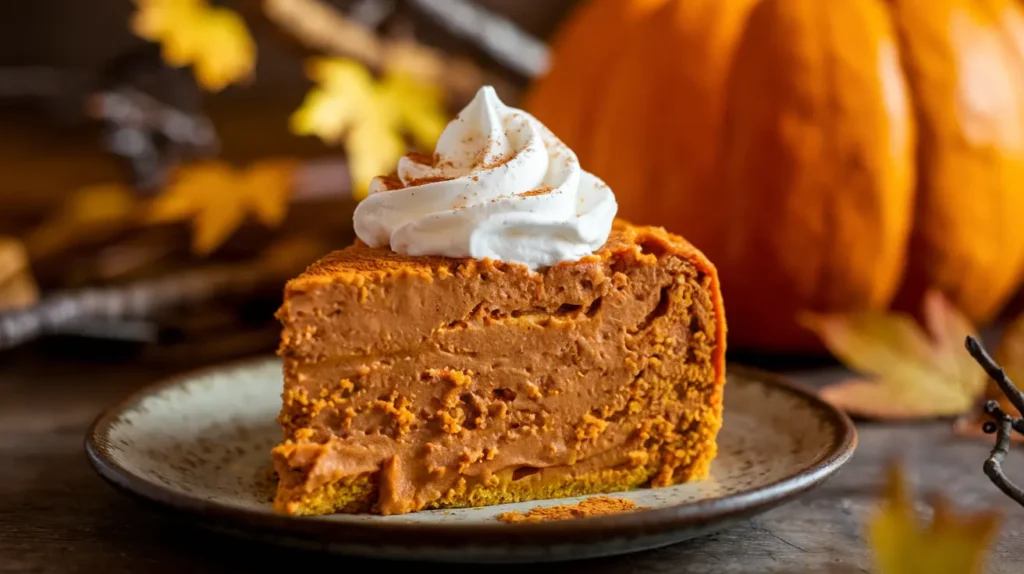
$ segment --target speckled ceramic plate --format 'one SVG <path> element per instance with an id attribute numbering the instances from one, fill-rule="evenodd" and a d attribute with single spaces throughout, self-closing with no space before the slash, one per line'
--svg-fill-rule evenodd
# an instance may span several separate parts
<path id="1" fill-rule="evenodd" d="M 513 504 L 474 509 L 429 511 L 397 516 L 351 515 L 295 518 L 274 513 L 270 502 L 273 490 L 268 451 L 281 438 L 275 419 L 280 406 L 281 368 L 279 360 L 270 358 L 207 369 L 148 387 L 103 413 L 85 438 L 88 457 L 99 474 L 119 489 L 193 518 L 217 530 L 269 542 L 356 555 L 410 559 L 488 562 L 519 562 L 572 559 L 611 555 L 658 547 L 718 530 L 791 499 L 824 481 L 847 461 L 856 446 L 856 433 L 849 419 L 809 393 L 775 376 L 731 366 L 726 390 L 725 423 L 719 436 L 720 452 L 708 480 L 665 488 L 636 490 L 612 495 L 634 501 L 641 510 L 623 514 L 557 521 L 508 524 L 495 519 L 501 512 L 577 502 L 580 498 Z"/>

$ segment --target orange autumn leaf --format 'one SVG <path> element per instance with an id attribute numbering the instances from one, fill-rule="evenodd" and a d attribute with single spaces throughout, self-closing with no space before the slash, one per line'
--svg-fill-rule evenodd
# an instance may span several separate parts
<path id="1" fill-rule="evenodd" d="M 905 313 L 802 314 L 800 322 L 819 336 L 831 352 L 848 367 L 862 376 L 824 388 L 820 393 L 824 399 L 851 414 L 872 418 L 893 419 L 918 419 L 962 414 L 973 407 L 984 390 L 985 374 L 962 348 L 966 335 L 976 335 L 974 326 L 938 291 L 931 291 L 924 297 L 923 326 Z"/>
<path id="2" fill-rule="evenodd" d="M 265 160 L 241 170 L 220 161 L 209 161 L 181 168 L 164 192 L 149 205 L 147 222 L 158 223 L 190 220 L 193 227 L 192 249 L 195 253 L 205 255 L 219 247 L 250 215 L 267 227 L 276 227 L 285 217 L 296 163 L 291 160 L 276 160 Z"/>
<path id="3" fill-rule="evenodd" d="M 177 67 L 192 65 L 198 84 L 210 91 L 220 91 L 228 85 L 251 77 L 255 68 L 256 46 L 242 17 L 236 12 L 227 8 L 212 6 L 205 0 L 134 0 L 137 8 L 131 19 L 130 28 L 139 37 L 161 44 L 163 59 L 170 65 Z"/>
<path id="4" fill-rule="evenodd" d="M 930 498 L 934 513 L 930 523 L 922 523 L 915 509 L 913 494 L 907 484 L 902 469 L 895 464 L 887 470 L 887 479 L 882 503 L 867 522 L 867 537 L 874 554 L 878 574 L 980 574 L 983 570 L 986 552 L 995 539 L 1001 524 L 1001 514 L 992 510 L 969 514 L 955 513 L 946 497 L 937 494 Z"/>
<path id="5" fill-rule="evenodd" d="M 25 239 L 25 245 L 32 257 L 44 257 L 60 251 L 80 241 L 82 237 L 105 233 L 113 233 L 124 227 L 130 227 L 137 213 L 139 202 L 133 190 L 125 183 L 112 182 L 88 185 L 74 191 L 64 201 L 47 219 L 29 233 Z"/>
<path id="6" fill-rule="evenodd" d="M 39 298 L 39 287 L 32 273 L 29 263 L 28 254 L 22 242 L 15 237 L 0 235 L 0 311 L 22 308 L 36 303 Z"/>
<path id="7" fill-rule="evenodd" d="M 1009 378 L 1019 386 L 1024 380 L 1024 315 L 1021 315 L 1008 325 L 1003 333 L 993 358 L 1003 367 Z M 964 436 L 988 436 L 983 430 L 983 425 L 992 419 L 983 410 L 983 402 L 978 405 L 975 412 L 960 418 L 954 423 L 954 429 L 957 434 Z M 1003 411 L 1012 416 L 1017 417 L 1021 415 L 1001 391 L 996 383 L 989 379 L 984 392 L 983 401 L 994 400 L 998 402 Z M 1014 432 L 1011 436 L 1011 440 L 1024 443 L 1024 435 Z"/>

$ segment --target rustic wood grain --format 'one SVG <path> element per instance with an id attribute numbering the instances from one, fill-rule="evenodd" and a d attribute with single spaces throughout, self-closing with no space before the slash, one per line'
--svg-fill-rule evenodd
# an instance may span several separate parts
<path id="1" fill-rule="evenodd" d="M 35 345 L 0 357 L 0 573 L 134 572 L 261 572 L 275 558 L 301 565 L 304 570 L 321 567 L 343 572 L 383 566 L 379 563 L 297 552 L 237 541 L 178 522 L 113 490 L 90 470 L 81 446 L 86 428 L 102 408 L 140 386 L 178 370 L 200 365 L 157 366 L 69 357 L 63 350 Z M 1024 530 L 1024 510 L 1012 505 L 986 479 L 980 470 L 988 448 L 985 443 L 954 438 L 945 423 L 921 424 L 859 424 L 861 445 L 849 465 L 829 482 L 794 502 L 720 533 L 655 551 L 577 563 L 529 566 L 532 572 L 642 573 L 695 572 L 776 574 L 789 573 L 851 573 L 872 571 L 871 556 L 863 540 L 862 521 L 873 508 L 885 461 L 891 456 L 906 457 L 911 476 L 921 489 L 939 488 L 953 495 L 958 503 L 969 508 L 997 505 L 1007 510 L 1008 517 L 989 572 L 1024 572 L 1024 550 L 1019 543 Z M 836 370 L 819 370 L 797 374 L 805 382 L 818 383 L 838 375 Z M 1024 458 L 1013 453 L 1008 464 L 1012 476 L 1024 477 Z M 522 572 L 521 567 L 487 567 L 496 574 Z M 449 568 L 453 571 L 479 571 L 469 566 Z"/>

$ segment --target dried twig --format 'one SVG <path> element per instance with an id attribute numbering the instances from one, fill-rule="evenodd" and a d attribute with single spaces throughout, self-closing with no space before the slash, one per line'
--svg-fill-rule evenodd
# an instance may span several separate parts
<path id="1" fill-rule="evenodd" d="M 412 4 L 432 17 L 454 33 L 473 42 L 500 62 L 528 78 L 532 78 L 541 75 L 547 71 L 549 64 L 549 50 L 545 43 L 525 32 L 508 19 L 492 12 L 481 6 L 466 0 L 412 0 Z"/>
<path id="2" fill-rule="evenodd" d="M 331 54 L 353 58 L 372 66 L 381 65 L 381 42 L 372 31 L 356 22 L 345 17 L 340 10 L 315 0 L 263 0 L 263 11 L 268 19 L 300 41 L 315 49 L 322 50 Z"/>
<path id="3" fill-rule="evenodd" d="M 969 336 L 966 341 L 968 351 L 994 381 L 1013 406 L 1020 412 L 1024 413 L 1024 392 L 1020 391 L 1010 379 L 1006 373 L 987 352 L 976 338 Z M 1014 430 L 1024 433 L 1024 419 L 1013 419 L 1020 422 L 1014 423 Z"/>
<path id="4" fill-rule="evenodd" d="M 12 348 L 42 336 L 80 329 L 83 323 L 108 321 L 113 322 L 149 318 L 169 310 L 186 307 L 221 297 L 235 297 L 268 289 L 276 289 L 324 251 L 325 245 L 318 239 L 298 237 L 288 241 L 283 241 L 267 249 L 261 257 L 249 263 L 204 267 L 136 281 L 125 285 L 93 288 L 52 294 L 33 306 L 0 313 L 0 350 Z"/>
<path id="5" fill-rule="evenodd" d="M 1012 431 L 1024 433 L 1024 418 L 1011 416 L 1002 410 L 997 401 L 988 401 L 985 405 L 985 411 L 993 420 L 984 424 L 984 431 L 989 434 L 996 433 L 996 442 L 983 467 L 984 472 L 994 484 L 1008 496 L 1024 507 L 1024 491 L 1007 477 L 1002 466 L 1009 451 Z M 974 337 L 968 336 L 965 342 L 966 348 L 971 355 L 996 383 L 1007 398 L 1019 412 L 1024 412 L 1024 394 L 1019 390 L 1002 369 Z"/>
<path id="6" fill-rule="evenodd" d="M 504 84 L 503 79 L 493 74 L 488 74 L 467 58 L 457 58 L 435 49 L 406 40 L 381 38 L 370 29 L 347 17 L 338 9 L 318 0 L 263 0 L 264 13 L 269 20 L 295 38 L 310 47 L 337 56 L 356 59 L 376 70 L 382 70 L 395 62 L 404 62 L 403 71 L 414 73 L 424 81 L 441 85 L 457 101 L 468 100 L 482 84 Z"/>
<path id="7" fill-rule="evenodd" d="M 135 188 L 150 194 L 156 193 L 165 186 L 170 173 L 177 162 L 185 158 L 212 157 L 219 152 L 219 141 L 212 122 L 202 114 L 191 114 L 170 106 L 139 90 L 129 87 L 121 87 L 92 95 L 86 102 L 88 116 L 104 122 L 106 147 L 111 152 L 128 160 L 133 170 Z"/>
<path id="8" fill-rule="evenodd" d="M 237 289 L 245 289 L 257 283 L 261 278 L 254 269 L 221 267 L 194 270 L 175 275 L 140 281 L 124 286 L 97 288 L 50 295 L 34 306 L 0 314 L 0 349 L 12 348 L 42 336 L 61 332 L 66 328 L 73 329 L 83 321 L 94 320 L 112 320 L 145 317 L 178 306 L 184 306 L 208 299 L 216 294 Z"/>
<path id="9" fill-rule="evenodd" d="M 375 28 L 380 25 L 395 12 L 396 7 L 395 0 L 358 0 L 352 7 L 350 11 L 350 17 L 368 28 Z"/>
<path id="10" fill-rule="evenodd" d="M 115 123 L 120 127 L 157 132 L 176 144 L 200 150 L 206 155 L 215 155 L 219 150 L 219 141 L 211 121 L 207 117 L 189 113 L 167 105 L 146 93 L 132 87 L 121 87 L 91 95 L 86 101 L 86 110 L 90 117 Z"/>

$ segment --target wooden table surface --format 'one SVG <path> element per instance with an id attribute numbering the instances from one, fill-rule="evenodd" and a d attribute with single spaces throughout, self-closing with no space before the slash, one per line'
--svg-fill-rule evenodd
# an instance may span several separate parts
<path id="1" fill-rule="evenodd" d="M 135 389 L 169 373 L 171 368 L 141 365 L 129 359 L 100 361 L 56 355 L 52 350 L 33 348 L 0 355 L 0 572 L 94 572 L 98 573 L 257 572 L 277 558 L 299 566 L 346 571 L 382 567 L 383 563 L 298 552 L 237 541 L 175 521 L 114 491 L 90 469 L 83 451 L 83 436 L 89 424 L 104 407 Z M 921 424 L 859 424 L 860 445 L 851 462 L 836 477 L 794 501 L 726 531 L 659 550 L 586 562 L 529 566 L 532 572 L 644 573 L 667 572 L 763 573 L 872 572 L 872 560 L 861 525 L 875 503 L 885 461 L 892 456 L 904 457 L 913 480 L 923 489 L 942 488 L 964 507 L 1000 506 L 1008 516 L 989 564 L 988 572 L 1024 573 L 1024 511 L 999 493 L 980 471 L 988 450 L 986 442 L 955 438 L 945 422 Z M 835 369 L 794 372 L 794 377 L 815 385 L 840 374 Z M 1009 472 L 1024 480 L 1024 458 L 1014 452 L 1009 458 Z M 522 572 L 522 567 L 487 567 L 489 572 Z M 456 571 L 476 571 L 479 567 L 451 567 Z"/>

